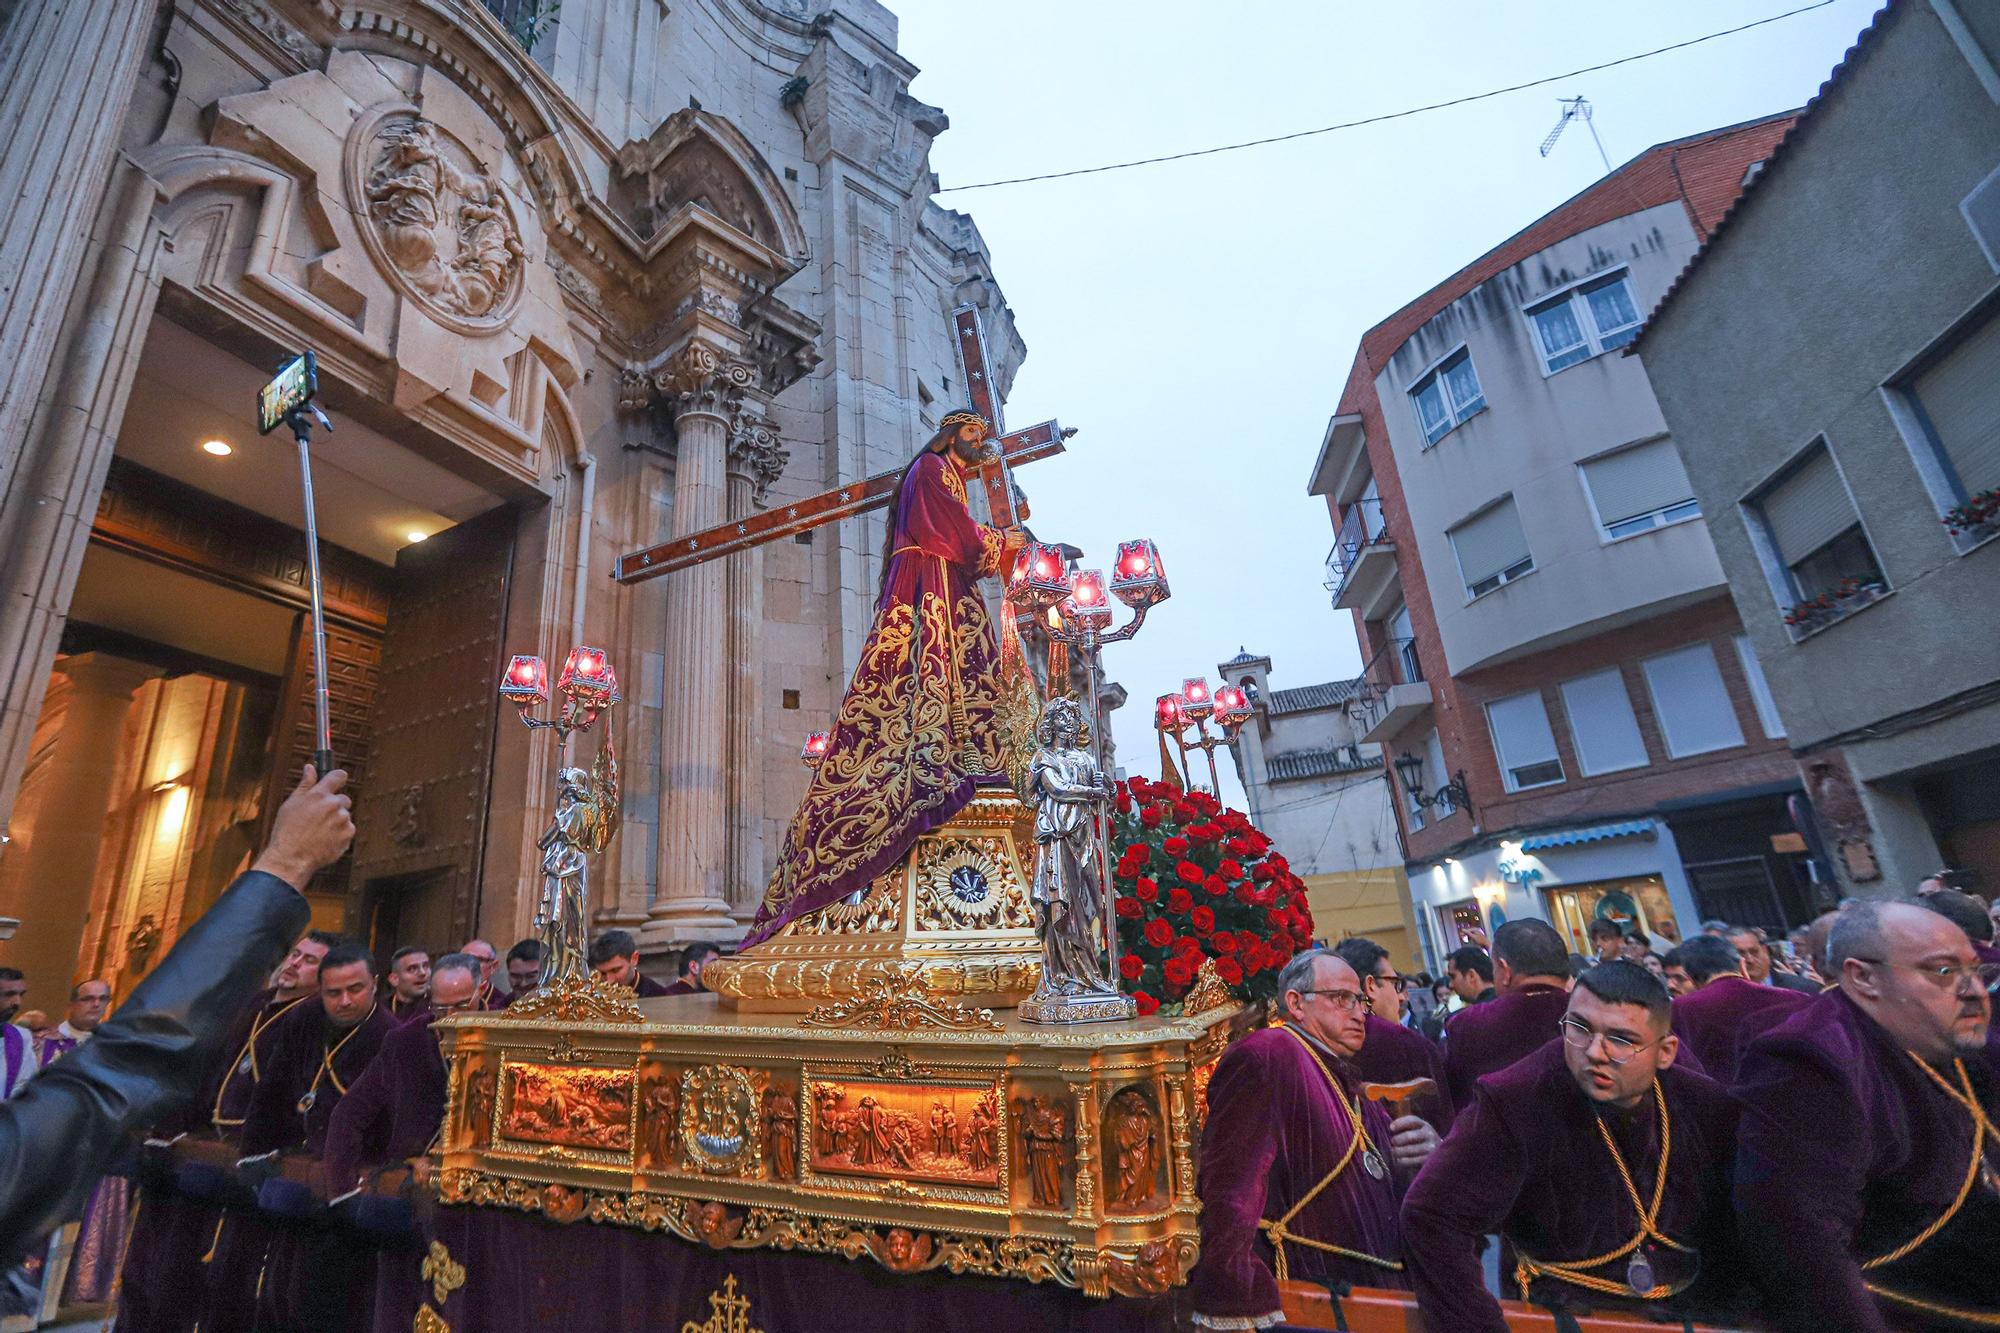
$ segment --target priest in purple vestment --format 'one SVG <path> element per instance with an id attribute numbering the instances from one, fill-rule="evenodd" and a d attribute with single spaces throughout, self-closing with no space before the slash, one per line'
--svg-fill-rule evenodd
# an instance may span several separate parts
<path id="1" fill-rule="evenodd" d="M 1473 1104 L 1461 1108 L 1453 1131 L 1411 1186 L 1400 1213 L 1408 1265 L 1427 1327 L 1457 1333 L 1506 1333 L 1508 1323 L 1484 1285 L 1476 1247 L 1483 1236 L 1496 1232 L 1511 1242 L 1515 1266 L 1501 1277 L 1509 1294 L 1564 1308 L 1723 1315 L 1744 1303 L 1731 1228 L 1729 1176 L 1736 1112 L 1725 1091 L 1710 1078 L 1676 1067 L 1677 1042 L 1669 1030 L 1670 997 L 1663 983 L 1639 965 L 1619 958 L 1585 971 L 1568 998 L 1560 1036 L 1506 1069 L 1480 1078 Z"/>
<path id="2" fill-rule="evenodd" d="M 70 1250 L 60 1305 L 103 1303 L 110 1299 L 123 1258 L 130 1201 L 130 1183 L 124 1175 L 108 1175 L 99 1181 L 83 1211 Z M 93 978 L 72 986 L 66 1018 L 42 1038 L 38 1055 L 43 1068 L 86 1043 L 109 1012 L 113 992 L 107 982 Z"/>
<path id="3" fill-rule="evenodd" d="M 1743 1106 L 1734 1195 L 1742 1233 L 1768 1247 L 1766 1313 L 1773 1326 L 1791 1332 L 1887 1333 L 1891 1329 L 1991 1326 L 2000 1303 L 2000 1054 L 1991 1026 L 1990 971 L 1958 925 L 1915 904 L 1864 900 L 1843 910 L 1828 937 L 1828 962 L 1837 986 L 1749 1045 L 1732 1095 Z"/>
<path id="4" fill-rule="evenodd" d="M 1569 952 L 1560 935 L 1546 922 L 1530 918 L 1505 923 L 1494 932 L 1492 952 L 1496 997 L 1484 1003 L 1469 1005 L 1445 1022 L 1444 1063 L 1453 1107 L 1463 1108 L 1471 1102 L 1477 1078 L 1498 1071 L 1548 1044 L 1567 1009 Z"/>
<path id="5" fill-rule="evenodd" d="M 1007 699 L 996 638 L 976 580 L 1000 572 L 1023 538 L 1019 529 L 997 529 L 974 522 L 967 508 L 967 479 L 985 456 L 990 422 L 963 409 L 946 414 L 937 433 L 903 475 L 890 519 L 887 557 L 873 623 L 831 731 L 828 752 L 815 768 L 745 946 L 770 936 L 797 917 L 850 895 L 896 864 L 922 834 L 945 823 L 971 800 L 978 785 L 1007 782 L 999 715 Z"/>
<path id="6" fill-rule="evenodd" d="M 1326 949 L 1297 954 L 1280 973 L 1278 987 L 1285 1025 L 1252 1033 L 1236 1041 L 1218 1062 L 1209 1086 L 1199 1171 L 1201 1255 L 1190 1277 L 1195 1326 L 1220 1329 L 1268 1328 L 1283 1321 L 1279 1283 L 1286 1280 L 1403 1288 L 1403 1248 L 1396 1217 L 1399 1192 L 1439 1142 L 1434 1128 L 1415 1116 L 1391 1119 L 1378 1103 L 1364 1101 L 1351 1059 L 1363 1046 L 1367 1018 L 1359 978 L 1348 963 Z"/>
<path id="7" fill-rule="evenodd" d="M 1683 971 L 1691 988 L 1672 1002 L 1672 1028 L 1684 1056 L 1692 1056 L 1704 1071 L 1726 1088 L 1734 1083 L 1742 1053 L 1753 1039 L 1811 1002 L 1811 997 L 1791 989 L 1753 984 L 1738 950 L 1725 938 L 1705 935 L 1693 937 L 1669 953 L 1667 962 Z"/>

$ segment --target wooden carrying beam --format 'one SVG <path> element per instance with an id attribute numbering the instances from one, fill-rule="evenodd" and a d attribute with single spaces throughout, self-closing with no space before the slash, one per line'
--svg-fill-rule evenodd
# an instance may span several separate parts
<path id="1" fill-rule="evenodd" d="M 893 499 L 904 469 L 875 475 L 863 481 L 621 556 L 612 577 L 623 585 L 640 582 L 888 505 Z M 998 441 L 1006 464 L 1011 468 L 1064 452 L 1066 431 L 1055 421 L 1047 421 L 1010 434 Z M 998 467 L 990 463 L 981 472 Z"/>
<path id="2" fill-rule="evenodd" d="M 1449 1333 L 1449 1329 L 1431 1329 L 1423 1320 L 1410 1293 L 1357 1287 L 1339 1301 L 1344 1323 L 1336 1319 L 1333 1299 L 1324 1287 L 1297 1281 L 1279 1283 L 1286 1325 L 1303 1328 L 1331 1330 L 1344 1327 L 1354 1333 Z M 1635 1313 L 1578 1315 L 1576 1319 L 1582 1333 L 1658 1333 L 1678 1325 L 1657 1323 Z M 1512 1333 L 1556 1333 L 1556 1323 L 1550 1312 L 1510 1300 L 1502 1300 L 1502 1312 Z M 1712 1325 L 1696 1324 L 1694 1333 L 1735 1333 Z"/>

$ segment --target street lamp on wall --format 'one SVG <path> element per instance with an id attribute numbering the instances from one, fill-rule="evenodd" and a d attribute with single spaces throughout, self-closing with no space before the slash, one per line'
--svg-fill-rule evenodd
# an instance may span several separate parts
<path id="1" fill-rule="evenodd" d="M 1426 794 L 1423 790 L 1424 758 L 1405 751 L 1393 761 L 1396 772 L 1411 801 L 1421 808 L 1430 809 L 1442 803 L 1471 813 L 1473 808 L 1467 788 L 1464 770 L 1460 770 L 1452 780 L 1436 791 Z"/>

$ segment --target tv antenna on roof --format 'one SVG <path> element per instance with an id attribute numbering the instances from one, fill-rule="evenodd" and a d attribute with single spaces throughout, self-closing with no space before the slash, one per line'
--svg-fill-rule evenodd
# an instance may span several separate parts
<path id="1" fill-rule="evenodd" d="M 1583 96 L 1558 100 L 1564 108 L 1555 126 L 1540 145 L 1540 154 L 1544 159 L 1548 156 L 1568 125 L 1574 120 L 1581 120 L 1590 130 L 1591 136 L 1603 162 L 1606 174 L 1610 173 L 1611 167 L 1600 138 L 1594 127 L 1592 104 Z"/>

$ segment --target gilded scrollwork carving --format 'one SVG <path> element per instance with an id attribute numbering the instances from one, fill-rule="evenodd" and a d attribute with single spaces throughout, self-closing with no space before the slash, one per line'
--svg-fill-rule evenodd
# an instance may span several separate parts
<path id="1" fill-rule="evenodd" d="M 857 997 L 816 1006 L 800 1020 L 800 1026 L 830 1028 L 879 1028 L 905 1031 L 932 1027 L 957 1030 L 1000 1030 L 1001 1026 L 989 1008 L 976 1008 L 933 996 L 920 968 L 905 966 L 888 976 L 869 979 Z"/>
<path id="2" fill-rule="evenodd" d="M 893 870 L 875 879 L 857 903 L 843 900 L 797 918 L 785 927 L 780 936 L 812 936 L 878 933 L 895 929 L 902 916 L 902 874 Z"/>
<path id="3" fill-rule="evenodd" d="M 509 1019 L 528 1018 L 565 1022 L 641 1023 L 643 1019 L 632 988 L 607 984 L 590 977 L 566 977 L 547 987 L 530 993 L 510 1004 L 505 1012 Z"/>
<path id="4" fill-rule="evenodd" d="M 918 929 L 930 931 L 999 928 L 1033 928 L 1034 914 L 1019 876 L 1013 872 L 1006 839 L 996 836 L 964 836 L 953 839 L 920 842 L 913 855 L 914 880 L 918 887 L 916 922 Z"/>
<path id="5" fill-rule="evenodd" d="M 514 206 L 505 189 L 459 141 L 436 124 L 408 110 L 362 119 L 356 133 L 363 135 L 354 172 L 359 205 L 370 222 L 363 232 L 385 270 L 442 323 L 466 333 L 490 332 L 508 323 L 524 288 L 524 250 Z"/>

